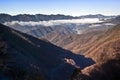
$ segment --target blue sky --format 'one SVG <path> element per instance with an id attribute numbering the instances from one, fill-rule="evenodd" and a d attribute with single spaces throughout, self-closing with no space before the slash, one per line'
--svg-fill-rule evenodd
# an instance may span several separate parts
<path id="1" fill-rule="evenodd" d="M 77 16 L 89 14 L 96 14 L 113 15 L 119 15 L 120 13 L 120 0 L 0 0 L 0 13 L 6 13 L 14 15 L 19 14 L 40 14 L 38 13 L 45 14 L 63 14 Z"/>

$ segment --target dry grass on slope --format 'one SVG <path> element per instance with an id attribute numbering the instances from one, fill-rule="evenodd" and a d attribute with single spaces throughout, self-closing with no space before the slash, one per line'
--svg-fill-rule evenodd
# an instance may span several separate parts
<path id="1" fill-rule="evenodd" d="M 75 53 L 84 53 L 85 50 L 86 52 L 86 49 L 91 47 L 90 43 L 91 44 L 96 42 L 94 41 L 97 41 L 100 36 L 100 33 L 102 33 L 102 31 L 95 31 L 93 32 L 92 32 L 84 34 L 78 35 L 76 34 L 62 35 L 56 32 L 51 33 L 43 37 L 44 38 L 56 45 L 71 51 Z"/>
<path id="2" fill-rule="evenodd" d="M 102 60 L 106 59 L 106 57 L 110 58 L 109 57 L 111 58 L 114 54 L 118 54 L 119 53 L 120 55 L 120 49 L 119 51 L 120 47 L 120 25 L 117 25 L 115 26 L 107 31 L 107 32 L 104 33 L 100 40 L 97 41 L 96 44 L 90 44 L 93 46 L 84 54 L 88 57 L 91 57 L 92 58 L 96 61 L 101 61 L 102 58 Z"/>

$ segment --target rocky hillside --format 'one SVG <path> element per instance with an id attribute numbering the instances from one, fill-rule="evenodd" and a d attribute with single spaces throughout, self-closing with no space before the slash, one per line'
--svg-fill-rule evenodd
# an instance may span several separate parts
<path id="1" fill-rule="evenodd" d="M 100 38 L 96 41 L 95 42 L 95 43 L 90 45 L 93 46 L 89 48 L 84 55 L 87 57 L 91 57 L 92 59 L 96 61 L 96 64 L 87 67 L 82 70 L 78 69 L 75 70 L 71 78 L 71 80 L 119 80 L 120 78 L 119 73 L 120 75 L 120 25 L 117 25 L 115 26 L 107 31 L 106 31 L 102 33 L 101 34 Z"/>
<path id="2" fill-rule="evenodd" d="M 58 25 L 54 26 L 45 26 L 41 25 L 37 26 L 38 25 L 34 26 L 30 25 L 25 25 L 23 26 L 18 24 L 10 25 L 8 23 L 8 26 L 11 26 L 9 27 L 19 31 L 33 36 L 39 38 L 44 36 L 55 31 L 61 34 L 76 34 L 76 33 L 71 27 L 67 27 L 60 25 L 56 26 Z"/>
<path id="3" fill-rule="evenodd" d="M 106 39 L 108 37 L 109 37 L 109 36 L 112 37 L 112 36 L 109 35 L 112 35 L 112 33 L 107 34 L 109 33 L 107 33 L 108 29 L 110 29 L 113 27 L 110 27 L 103 30 L 101 30 L 95 31 L 97 30 L 93 31 L 95 30 L 92 31 L 92 30 L 89 32 L 90 29 L 89 28 L 86 32 L 85 30 L 85 33 L 79 35 L 75 34 L 70 34 L 64 35 L 57 33 L 59 32 L 55 32 L 45 35 L 47 36 L 42 37 L 44 38 L 56 45 L 72 51 L 72 52 L 81 54 L 85 53 L 90 49 L 92 48 L 90 47 L 94 47 L 94 44 L 98 43 L 99 40 L 101 40 L 101 38 L 105 38 Z M 106 38 L 102 36 L 107 36 Z M 100 28 L 102 28 L 101 26 Z M 95 29 L 94 27 L 93 29 Z M 119 36 L 118 34 L 117 36 Z"/>
<path id="4" fill-rule="evenodd" d="M 100 61 L 105 59 L 110 58 L 114 56 L 119 53 L 119 49 L 120 45 L 119 47 L 120 41 L 120 25 L 117 25 L 107 31 L 103 32 L 101 35 L 100 39 L 98 40 L 93 44 L 91 44 L 92 47 L 87 51 L 86 51 L 85 55 L 91 57 L 96 61 Z"/>
<path id="5" fill-rule="evenodd" d="M 59 32 L 54 32 L 47 35 L 42 38 L 44 38 L 56 45 L 72 51 L 72 52 L 77 53 L 83 54 L 87 49 L 91 47 L 90 44 L 93 44 L 95 40 L 96 42 L 98 38 L 99 40 L 100 33 L 104 32 L 102 31 L 94 31 L 92 32 L 91 32 L 79 35 L 75 34 L 64 35 L 57 33 Z"/>
<path id="6" fill-rule="evenodd" d="M 0 79 L 6 80 L 4 79 L 11 80 L 69 80 L 72 73 L 76 66 L 78 66 L 82 69 L 94 63 L 90 58 L 85 58 L 85 57 L 80 55 L 76 55 L 69 51 L 65 50 L 50 43 L 44 40 L 40 40 L 36 38 L 26 34 L 20 32 L 0 24 L 0 63 Z"/>
<path id="7" fill-rule="evenodd" d="M 119 24 L 107 30 L 103 31 L 96 31 L 80 35 L 63 35 L 57 34 L 57 32 L 54 33 L 54 35 L 50 34 L 48 35 L 50 36 L 45 36 L 51 41 L 59 46 L 60 44 L 60 46 L 75 52 L 78 54 L 83 54 L 87 57 L 91 58 L 97 63 L 95 64 L 87 67 L 81 70 L 80 68 L 76 68 L 71 76 L 71 80 L 119 80 L 120 78 L 119 73 L 120 75 L 120 26 Z M 51 36 L 53 37 L 50 37 Z"/>

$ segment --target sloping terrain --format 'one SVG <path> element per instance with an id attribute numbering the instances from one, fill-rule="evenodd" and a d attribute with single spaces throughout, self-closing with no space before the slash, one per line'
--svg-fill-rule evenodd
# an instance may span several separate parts
<path id="1" fill-rule="evenodd" d="M 92 32 L 91 32 L 79 35 L 75 34 L 65 35 L 59 34 L 58 32 L 54 32 L 47 35 L 42 38 L 44 38 L 56 45 L 72 51 L 72 52 L 77 53 L 83 54 L 86 50 L 92 46 L 89 45 L 94 43 L 95 40 L 96 42 L 98 38 L 99 40 L 100 33 L 104 32 L 102 31 L 94 31 Z"/>
<path id="2" fill-rule="evenodd" d="M 95 64 L 86 68 L 81 71 L 78 69 L 75 70 L 71 78 L 71 80 L 120 80 L 120 75 L 119 77 L 120 71 L 120 56 L 118 57 L 117 57 L 113 59 L 109 60 L 105 62 Z"/>
<path id="3" fill-rule="evenodd" d="M 103 31 L 109 28 L 113 25 L 115 24 L 109 23 L 104 23 L 105 21 L 104 19 L 103 21 L 98 19 L 98 18 L 94 18 L 94 15 L 93 18 L 88 18 L 78 19 L 74 19 L 58 20 L 51 20 L 53 19 L 51 18 L 52 19 L 48 21 L 47 22 L 45 18 L 48 17 L 48 18 L 52 16 L 53 18 L 53 16 L 51 15 L 47 16 L 43 15 L 25 15 L 27 14 L 22 15 L 12 16 L 4 14 L 1 14 L 0 16 L 2 21 L 2 18 L 4 22 L 3 24 L 12 28 L 21 32 L 26 33 L 35 37 L 39 38 L 44 36 L 46 35 L 50 36 L 49 35 L 48 33 L 52 34 L 53 31 L 58 32 L 58 34 L 60 33 L 69 35 L 70 34 L 82 34 L 95 31 Z M 39 20 L 37 21 L 35 20 L 34 22 L 34 18 L 39 18 L 39 16 L 44 16 L 43 21 Z M 54 16 L 54 18 L 56 18 L 56 16 Z M 97 17 L 97 15 L 95 16 Z M 33 17 L 33 21 L 32 19 Z M 9 20 L 10 18 L 10 22 Z M 56 44 L 55 42 L 54 44 Z M 60 44 L 59 46 L 61 46 Z M 14 18 L 15 17 L 17 18 Z M 54 33 L 53 34 L 54 36 Z"/>
<path id="4" fill-rule="evenodd" d="M 115 51 L 118 51 L 120 46 L 119 43 L 120 45 L 120 25 L 117 25 L 115 26 L 107 31 L 106 31 L 103 33 L 102 34 L 100 39 L 98 40 L 93 44 L 90 44 L 93 46 L 87 51 L 86 51 L 85 55 L 91 57 L 96 61 L 101 61 L 103 58 L 103 60 L 107 58 L 107 57 L 110 58 L 108 57 L 112 57 L 116 54 L 114 53 L 118 53 Z"/>
<path id="5" fill-rule="evenodd" d="M 99 40 L 97 40 L 94 44 L 90 44 L 93 46 L 84 54 L 86 57 L 90 57 L 97 62 L 96 63 L 96 64 L 87 67 L 82 70 L 77 69 L 73 74 L 71 79 L 74 80 L 120 80 L 120 75 L 119 77 L 120 73 L 120 25 L 117 25 L 115 26 L 107 31 L 106 31 L 103 33 L 101 33 L 101 36 Z"/>
<path id="6" fill-rule="evenodd" d="M 120 69 L 120 25 L 117 25 L 112 28 L 108 30 L 102 31 L 95 31 L 87 33 L 81 35 L 71 34 L 67 35 L 65 34 L 66 30 L 63 29 L 63 33 L 59 33 L 58 31 L 54 31 L 41 39 L 38 39 L 29 35 L 20 32 L 0 24 L 0 79 L 7 80 L 69 80 L 70 78 L 73 80 L 118 80 L 120 79 L 119 75 Z M 74 54 L 71 52 L 63 49 L 57 46 L 60 46 L 66 49 L 68 49 L 76 53 L 78 53 Z M 53 43 L 57 44 L 58 45 L 56 46 L 52 44 L 43 38 L 47 38 Z M 77 55 L 78 54 L 84 54 L 87 57 L 85 57 L 81 55 Z M 94 64 L 95 60 L 96 64 Z"/>
<path id="7" fill-rule="evenodd" d="M 20 32 L 0 24 L 0 58 L 0 74 L 1 80 L 3 77 L 3 80 L 6 78 L 6 79 L 15 80 L 41 80 L 41 78 L 50 80 L 66 80 L 70 79 L 70 75 L 71 75 L 75 67 L 76 66 L 80 66 L 81 69 L 94 63 L 90 58 L 85 58 L 85 57 L 80 55 L 76 55 L 72 53 L 54 45 L 44 40 L 40 40 L 36 38 L 26 34 Z"/>
<path id="8" fill-rule="evenodd" d="M 89 32 L 87 32 L 83 34 L 78 35 L 76 34 L 70 34 L 66 35 L 60 34 L 57 32 L 50 33 L 43 37 L 44 38 L 56 45 L 64 48 L 78 54 L 83 54 L 88 52 L 93 46 L 95 49 L 96 45 L 95 47 L 94 44 L 98 45 L 99 47 L 99 45 L 104 43 L 104 40 L 110 39 L 108 38 L 111 37 L 114 35 L 119 38 L 119 35 L 114 34 L 111 32 L 107 33 L 107 30 L 111 28 L 110 27 L 105 30 L 91 31 L 90 32 L 88 30 L 90 29 L 86 30 Z M 98 41 L 101 40 L 100 42 Z M 102 41 L 101 39 L 102 37 Z"/>
<path id="9" fill-rule="evenodd" d="M 82 34 L 76 35 L 78 34 L 72 34 L 66 35 L 60 34 L 57 32 L 50 33 L 44 36 L 43 38 L 44 38 L 56 45 L 62 47 L 75 53 L 78 53 L 83 54 L 88 51 L 91 47 L 95 47 L 93 45 L 99 42 L 97 41 L 99 40 L 103 37 L 103 38 L 107 38 L 105 37 L 102 36 L 106 35 L 107 36 L 105 32 L 109 29 L 112 28 L 113 25 L 110 23 L 117 22 L 114 24 L 119 23 L 120 23 L 119 18 L 119 16 L 114 19 L 112 19 L 112 22 L 107 23 L 105 22 L 101 23 L 97 23 L 86 25 L 90 27 L 91 28 L 88 28 L 84 26 L 82 27 L 84 28 L 80 27 L 80 30 L 77 30 L 81 33 L 82 31 Z M 100 27 L 97 26 L 102 26 Z M 112 33 L 108 33 L 110 34 Z M 107 35 L 109 36 L 111 35 Z"/>

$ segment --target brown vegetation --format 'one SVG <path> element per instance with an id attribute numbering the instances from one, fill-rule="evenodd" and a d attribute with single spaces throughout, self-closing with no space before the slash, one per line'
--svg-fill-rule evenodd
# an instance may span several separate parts
<path id="1" fill-rule="evenodd" d="M 120 73 L 120 25 L 117 25 L 107 31 L 103 33 L 102 34 L 100 39 L 95 42 L 95 44 L 91 44 L 92 46 L 86 53 L 85 55 L 88 57 L 90 57 L 96 61 L 96 64 L 87 67 L 82 70 L 81 69 L 81 73 L 76 75 L 72 80 L 120 80 L 120 75 L 119 77 Z"/>

